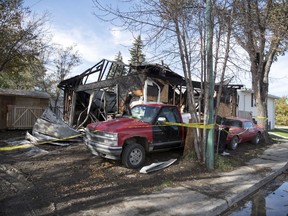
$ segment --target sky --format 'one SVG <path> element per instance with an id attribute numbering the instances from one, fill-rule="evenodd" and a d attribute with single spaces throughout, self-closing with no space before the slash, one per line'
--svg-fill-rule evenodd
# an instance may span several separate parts
<path id="1" fill-rule="evenodd" d="M 24 0 L 24 5 L 29 7 L 33 13 L 40 15 L 46 12 L 49 14 L 49 30 L 53 36 L 52 41 L 65 47 L 71 46 L 75 45 L 75 50 L 78 50 L 82 60 L 82 64 L 74 68 L 71 74 L 73 76 L 80 74 L 103 59 L 114 60 L 117 53 L 120 51 L 123 57 L 124 62 L 127 63 L 130 56 L 129 51 L 134 40 L 133 35 L 129 32 L 122 31 L 118 28 L 96 18 L 93 12 L 95 11 L 92 0 Z M 278 61 L 272 64 L 269 81 L 269 94 L 280 97 L 284 96 L 288 96 L 288 52 L 285 56 L 279 57 Z M 249 76 L 244 76 L 240 84 L 244 84 L 246 88 L 251 88 L 251 81 Z M 106 0 L 107 3 L 113 4 L 117 3 L 117 0 Z M 154 63 L 161 63 L 159 62 L 151 62 Z"/>

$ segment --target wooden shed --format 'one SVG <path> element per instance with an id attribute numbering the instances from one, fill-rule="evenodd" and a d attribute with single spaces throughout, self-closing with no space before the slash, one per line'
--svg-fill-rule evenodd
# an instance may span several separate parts
<path id="1" fill-rule="evenodd" d="M 49 98 L 50 98 L 48 94 L 44 92 L 34 91 L 30 91 L 7 89 L 0 89 L 0 129 L 32 129 L 38 117 L 40 117 L 44 111 L 49 105 Z"/>

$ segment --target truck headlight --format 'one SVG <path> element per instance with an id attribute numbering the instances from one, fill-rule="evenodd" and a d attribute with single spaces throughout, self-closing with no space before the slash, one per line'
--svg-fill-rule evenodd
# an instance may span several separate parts
<path id="1" fill-rule="evenodd" d="M 113 146 L 118 146 L 118 134 L 116 133 L 104 131 L 100 131 L 96 130 L 95 131 L 91 130 L 87 129 L 89 130 L 86 130 L 86 137 L 95 143 L 98 144 Z"/>

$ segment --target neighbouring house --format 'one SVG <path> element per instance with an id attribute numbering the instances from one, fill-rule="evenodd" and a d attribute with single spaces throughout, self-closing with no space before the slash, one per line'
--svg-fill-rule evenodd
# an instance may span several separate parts
<path id="1" fill-rule="evenodd" d="M 237 89 L 238 95 L 238 117 L 249 118 L 249 119 L 254 118 L 257 122 L 257 118 L 260 118 L 257 112 L 255 98 L 253 91 L 250 89 L 243 88 L 238 90 Z M 268 94 L 267 102 L 268 118 L 268 128 L 272 130 L 275 126 L 275 100 L 280 98 L 279 97 L 272 95 Z"/>
<path id="2" fill-rule="evenodd" d="M 173 104 L 179 107 L 179 109 L 185 112 L 187 110 L 186 97 L 187 93 L 186 88 L 186 83 L 184 78 L 170 69 L 167 65 L 159 64 L 127 65 L 104 59 L 97 64 L 78 75 L 62 81 L 58 85 L 64 92 L 64 100 L 63 119 L 70 126 L 77 128 L 84 126 L 91 122 L 102 121 L 124 113 L 129 112 L 129 107 L 136 103 L 157 102 Z M 236 115 L 237 103 L 237 90 L 244 86 L 242 85 L 225 85 L 222 92 L 220 110 L 222 116 L 229 116 Z M 193 93 L 197 101 L 198 107 L 196 107 L 198 111 L 202 111 L 200 100 L 203 93 L 201 90 L 201 83 L 196 81 L 192 81 L 194 91 Z M 215 91 L 217 92 L 219 86 L 215 85 Z"/>
<path id="3" fill-rule="evenodd" d="M 0 129 L 32 129 L 38 117 L 40 117 L 45 109 L 49 106 L 49 96 L 47 93 L 35 91 L 30 91 L 7 89 L 0 89 L 0 119 L 1 117 L 0 125 Z"/>

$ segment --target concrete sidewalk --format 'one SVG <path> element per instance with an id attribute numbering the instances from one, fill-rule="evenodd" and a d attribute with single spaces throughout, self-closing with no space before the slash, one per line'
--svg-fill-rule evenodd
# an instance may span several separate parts
<path id="1" fill-rule="evenodd" d="M 162 191 L 151 194 L 126 198 L 123 202 L 116 204 L 109 209 L 105 208 L 96 210 L 91 209 L 86 211 L 78 212 L 77 215 L 97 215 L 101 216 L 110 215 L 126 216 L 139 215 L 150 215 L 154 216 L 167 215 L 218 215 L 227 210 L 233 205 L 247 196 L 254 192 L 267 183 L 272 180 L 283 172 L 288 168 L 288 143 L 283 143 L 273 145 L 269 148 L 258 158 L 252 160 L 245 166 L 228 173 L 222 173 L 214 177 L 207 179 L 202 179 L 183 182 L 178 188 L 167 188 Z"/>

